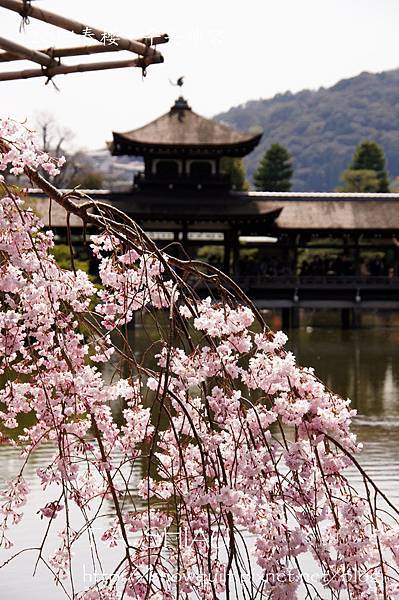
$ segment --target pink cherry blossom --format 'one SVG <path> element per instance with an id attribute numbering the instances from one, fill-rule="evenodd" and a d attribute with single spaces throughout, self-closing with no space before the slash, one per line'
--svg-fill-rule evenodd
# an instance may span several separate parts
<path id="1" fill-rule="evenodd" d="M 64 507 L 54 502 L 50 503 L 48 503 L 45 507 L 41 508 L 39 512 L 41 512 L 41 518 L 43 518 L 43 516 L 47 518 L 52 519 L 57 517 L 57 513 L 63 509 Z"/>
<path id="2" fill-rule="evenodd" d="M 302 559 L 312 557 L 320 573 L 320 597 L 348 597 L 357 600 L 398 597 L 399 534 L 396 509 L 361 468 L 355 456 L 361 449 L 350 426 L 355 412 L 347 399 L 341 399 L 316 378 L 312 369 L 298 366 L 293 354 L 285 350 L 286 334 L 269 330 L 253 306 L 242 303 L 229 290 L 229 281 L 211 277 L 219 283 L 204 299 L 195 284 L 206 276 L 189 261 L 180 261 L 161 251 L 134 225 L 119 222 L 111 207 L 97 205 L 100 228 L 91 240 L 92 253 L 98 262 L 100 285 L 95 286 L 84 272 L 61 270 L 53 255 L 54 237 L 14 191 L 3 185 L 4 193 L 0 200 L 0 373 L 7 376 L 0 391 L 0 421 L 6 431 L 1 440 L 21 450 L 21 469 L 0 493 L 0 546 L 11 549 L 13 528 L 23 521 L 23 511 L 31 495 L 23 475 L 41 444 L 52 448 L 53 456 L 35 467 L 38 486 L 53 499 L 38 510 L 40 517 L 48 519 L 48 537 L 54 540 L 54 524 L 62 523 L 55 552 L 43 545 L 42 553 L 57 583 L 72 576 L 75 544 L 86 535 L 90 545 L 89 557 L 96 556 L 98 543 L 115 555 L 116 571 L 103 580 L 76 591 L 75 600 L 119 600 L 123 597 L 171 600 L 217 599 L 226 597 L 292 599 L 312 596 L 315 589 L 303 571 Z M 54 176 L 63 163 L 39 151 L 33 133 L 12 120 L 0 120 L 0 169 L 16 173 L 41 169 Z M 126 330 L 135 318 L 154 324 L 147 350 L 140 357 Z M 356 469 L 360 483 L 351 487 L 345 471 Z M 121 407 L 118 420 L 113 415 L 116 404 Z"/>

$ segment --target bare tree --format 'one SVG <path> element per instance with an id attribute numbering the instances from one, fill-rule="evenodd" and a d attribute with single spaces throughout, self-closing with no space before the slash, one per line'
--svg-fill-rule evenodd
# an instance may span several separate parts
<path id="1" fill-rule="evenodd" d="M 70 129 L 65 127 L 59 126 L 56 119 L 52 113 L 48 112 L 41 112 L 37 114 L 35 123 L 38 136 L 41 141 L 41 149 L 52 156 L 58 158 L 65 156 L 67 162 L 65 167 L 59 174 L 54 177 L 50 178 L 53 183 L 62 188 L 73 187 L 82 182 L 85 188 L 84 182 L 90 180 L 94 176 L 99 182 L 102 178 L 102 174 L 96 171 L 91 159 L 84 150 L 73 150 L 73 143 L 76 134 Z"/>
<path id="2" fill-rule="evenodd" d="M 53 114 L 46 112 L 41 112 L 37 114 L 35 122 L 38 134 L 42 142 L 42 150 L 58 157 L 66 153 L 75 135 L 71 129 L 59 126 Z"/>

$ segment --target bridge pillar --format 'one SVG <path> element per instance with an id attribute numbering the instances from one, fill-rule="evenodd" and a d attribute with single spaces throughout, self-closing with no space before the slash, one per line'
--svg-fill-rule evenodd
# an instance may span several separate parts
<path id="1" fill-rule="evenodd" d="M 231 245 L 225 240 L 224 248 L 223 269 L 225 274 L 230 275 L 230 269 L 231 249 Z"/>
<path id="2" fill-rule="evenodd" d="M 352 329 L 356 329 L 361 328 L 362 321 L 361 317 L 362 317 L 361 309 L 357 308 L 353 308 L 352 310 L 351 308 L 351 313 Z"/>
<path id="3" fill-rule="evenodd" d="M 299 308 L 295 307 L 296 308 L 289 308 L 285 307 L 287 308 L 282 308 L 282 330 L 287 331 L 293 329 L 299 328 L 300 324 L 300 317 Z"/>
<path id="4" fill-rule="evenodd" d="M 357 308 L 342 308 L 341 311 L 341 323 L 342 329 L 346 330 L 351 329 L 356 329 L 361 327 L 361 310 Z"/>
<path id="5" fill-rule="evenodd" d="M 290 329 L 290 309 L 288 308 L 282 308 L 282 330 L 287 331 Z"/>
<path id="6" fill-rule="evenodd" d="M 232 275 L 237 278 L 240 274 L 240 246 L 239 237 L 237 233 L 238 232 L 234 232 L 233 239 L 233 245 L 232 250 L 233 258 Z"/>
<path id="7" fill-rule="evenodd" d="M 347 330 L 351 328 L 351 309 L 347 308 L 343 308 L 342 310 L 341 308 L 341 326 L 343 330 Z"/>
<path id="8" fill-rule="evenodd" d="M 290 313 L 291 329 L 296 329 L 300 327 L 300 309 L 296 307 L 290 309 Z"/>

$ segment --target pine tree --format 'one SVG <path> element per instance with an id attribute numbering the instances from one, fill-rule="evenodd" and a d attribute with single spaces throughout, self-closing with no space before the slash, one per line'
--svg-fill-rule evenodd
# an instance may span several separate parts
<path id="1" fill-rule="evenodd" d="M 262 191 L 283 192 L 290 191 L 291 187 L 291 180 L 293 172 L 291 157 L 288 151 L 282 146 L 278 144 L 272 144 L 260 162 L 254 176 L 254 182 L 257 190 Z"/>
<path id="2" fill-rule="evenodd" d="M 352 170 L 374 171 L 375 172 L 379 182 L 377 192 L 382 193 L 389 192 L 389 184 L 384 153 L 382 148 L 375 142 L 366 140 L 358 145 L 355 151 L 350 168 Z"/>

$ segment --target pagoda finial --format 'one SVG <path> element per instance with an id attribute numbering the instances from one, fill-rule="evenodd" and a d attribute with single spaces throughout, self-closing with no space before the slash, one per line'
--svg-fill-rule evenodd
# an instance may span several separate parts
<path id="1" fill-rule="evenodd" d="M 174 106 L 171 107 L 171 112 L 178 110 L 179 112 L 179 119 L 183 117 L 183 114 L 179 111 L 184 110 L 191 110 L 191 108 L 188 104 L 187 100 L 181 95 L 176 99 Z M 184 84 L 184 77 L 186 76 L 180 76 L 177 80 L 176 82 L 171 82 L 173 81 L 169 80 L 171 85 L 176 86 L 181 88 Z"/>
<path id="2" fill-rule="evenodd" d="M 186 76 L 180 76 L 177 80 L 176 82 L 171 82 L 173 81 L 169 80 L 171 85 L 181 87 L 184 85 L 184 77 Z"/>
<path id="3" fill-rule="evenodd" d="M 171 111 L 177 110 L 181 111 L 182 110 L 191 110 L 191 108 L 188 103 L 186 99 L 182 96 L 179 96 L 176 100 L 174 105 L 171 107 Z"/>

